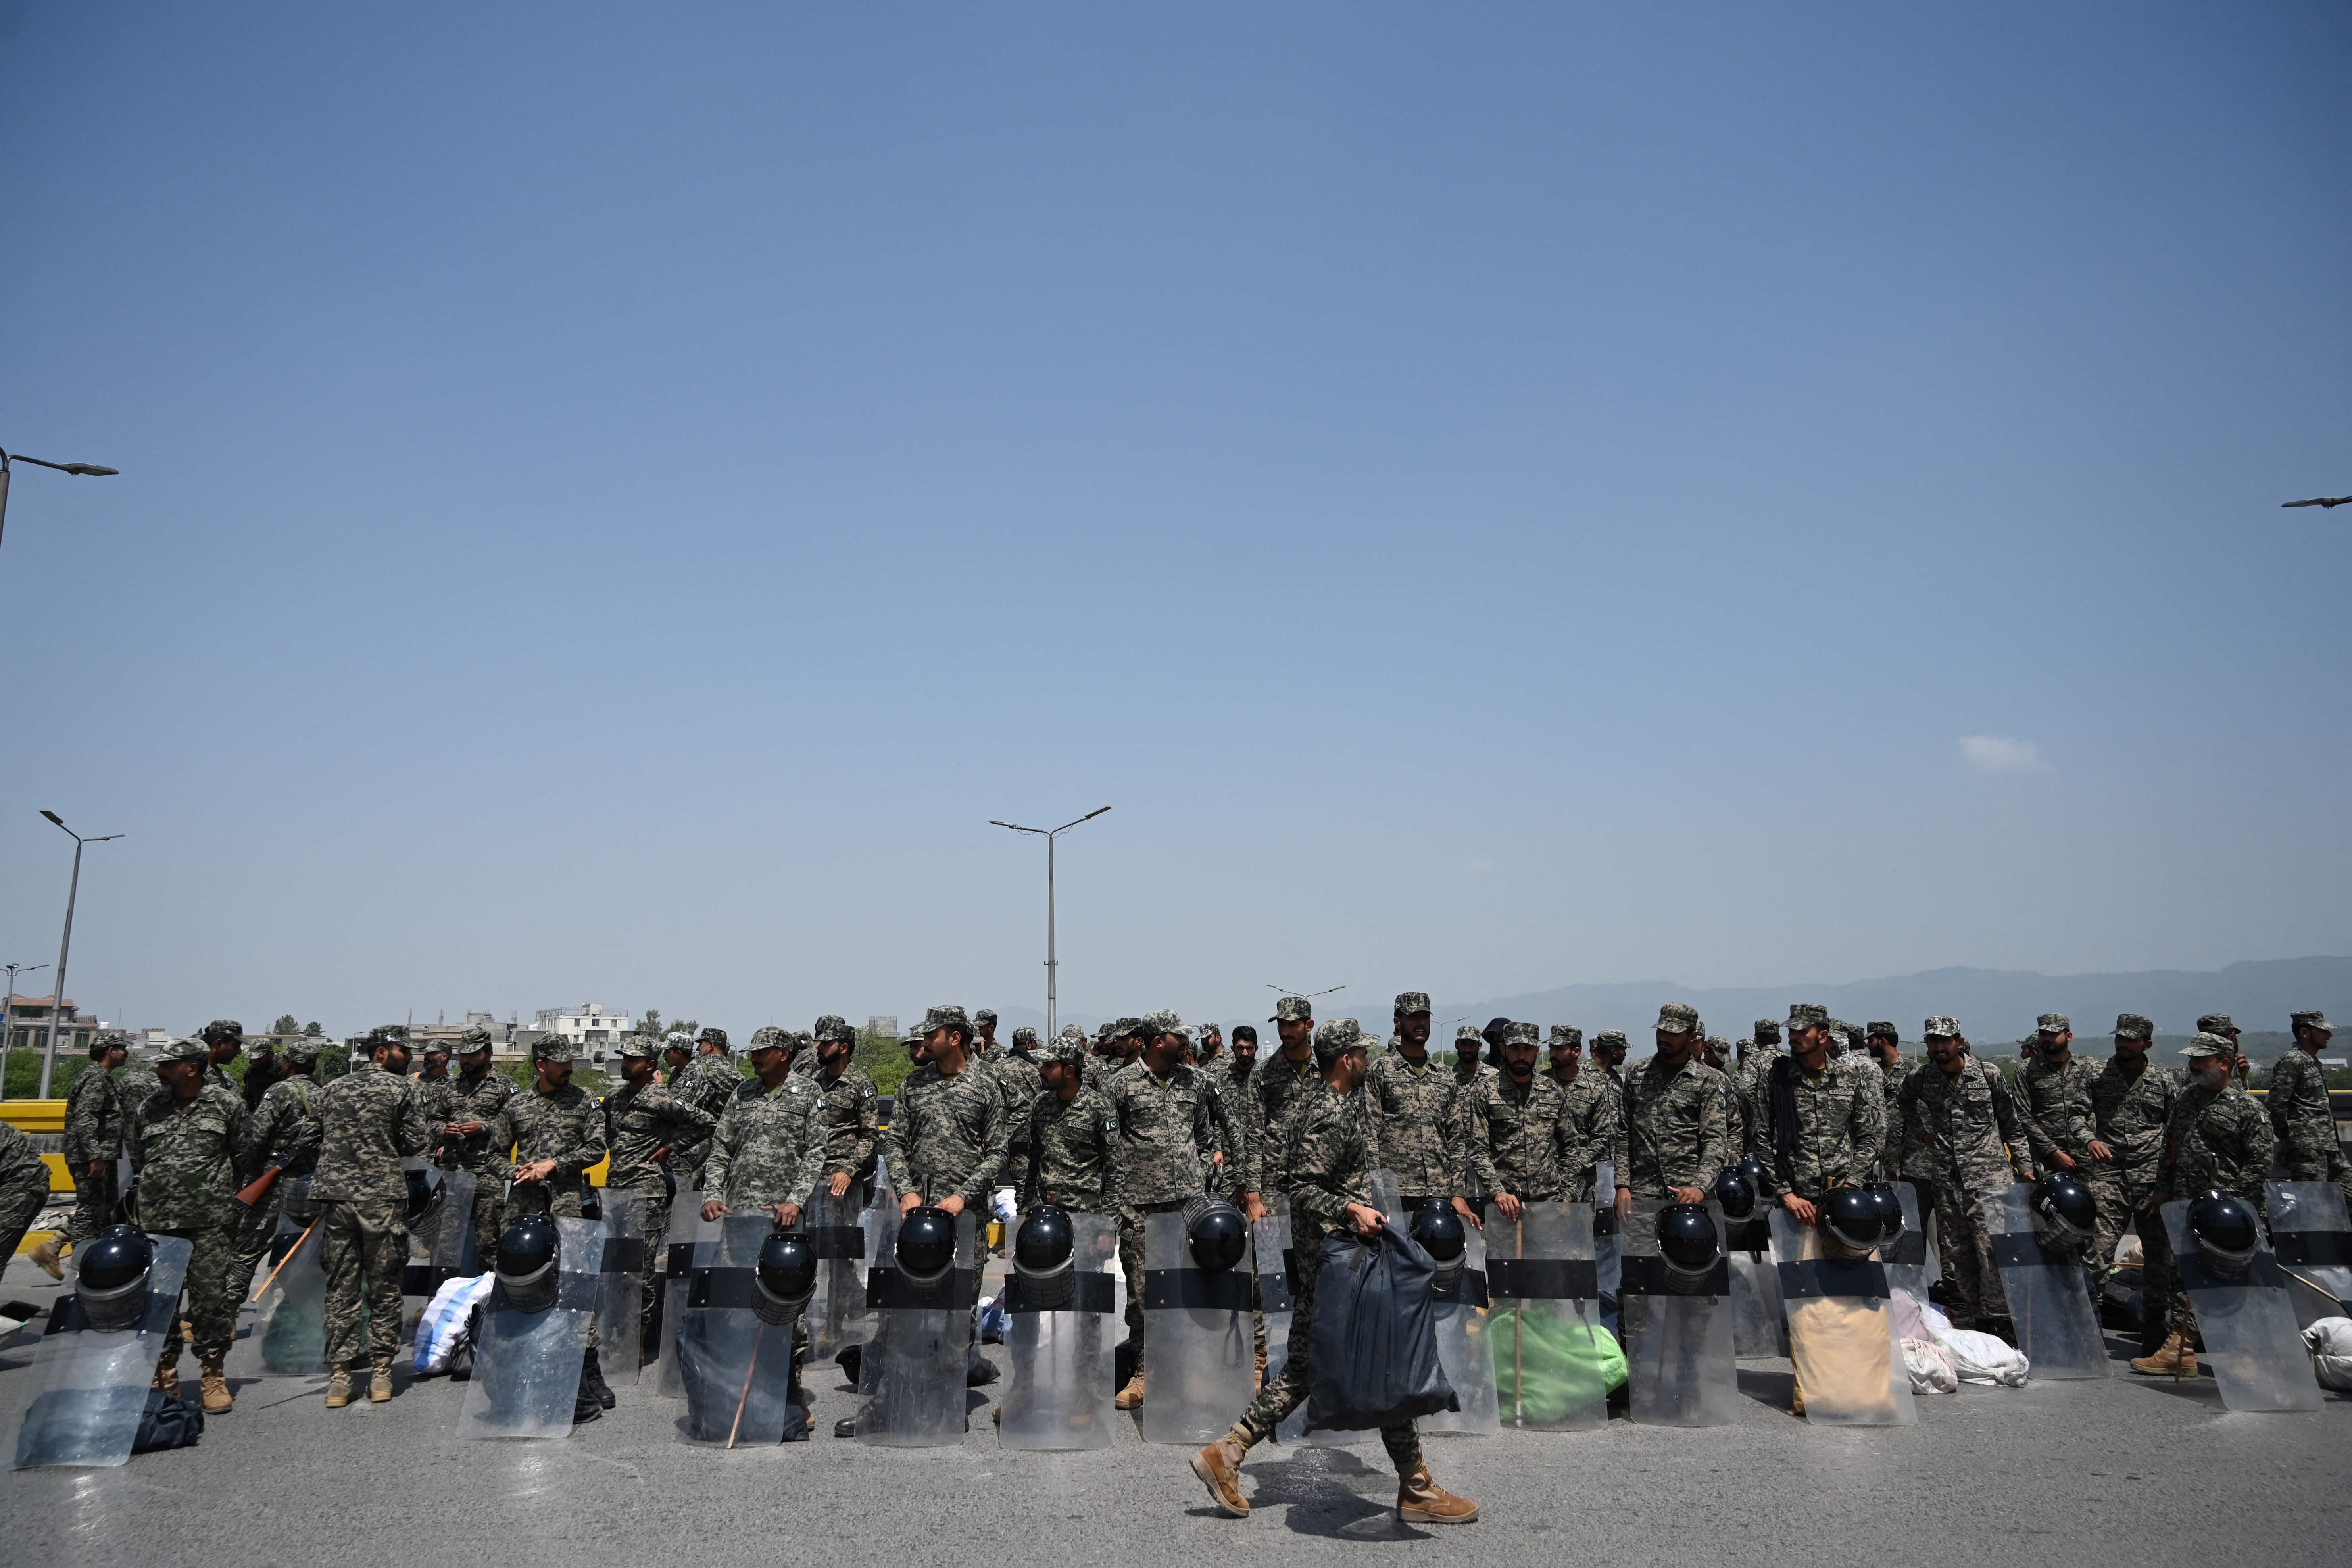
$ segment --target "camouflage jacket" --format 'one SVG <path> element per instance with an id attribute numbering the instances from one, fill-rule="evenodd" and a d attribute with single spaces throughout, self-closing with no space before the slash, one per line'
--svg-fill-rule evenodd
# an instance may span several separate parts
<path id="1" fill-rule="evenodd" d="M 1908 1136 L 1937 1150 L 1937 1180 L 1956 1182 L 1962 1190 L 1977 1194 L 1998 1189 L 2011 1178 L 2032 1180 L 2034 1166 L 2024 1119 L 1999 1068 L 1970 1054 L 1964 1054 L 1958 1073 L 1947 1072 L 1930 1059 L 1906 1079 L 1899 1096 Z"/>
<path id="2" fill-rule="evenodd" d="M 878 1091 L 869 1076 L 854 1065 L 845 1065 L 838 1078 L 827 1083 L 821 1071 L 811 1079 L 824 1097 L 826 1140 L 823 1173 L 827 1177 L 845 1172 L 860 1182 L 872 1179 L 877 1168 L 876 1155 L 882 1141 Z"/>
<path id="3" fill-rule="evenodd" d="M 2124 1068 L 2119 1056 L 2104 1064 L 2090 1084 L 2095 1139 L 2111 1146 L 2115 1162 L 2096 1166 L 2094 1173 L 2120 1180 L 2132 1189 L 2134 1203 L 2156 1189 L 2163 1157 L 2165 1130 L 2184 1089 L 2180 1076 L 2142 1057 L 2142 1069 L 2134 1075 Z"/>
<path id="4" fill-rule="evenodd" d="M 579 1084 L 568 1082 L 551 1097 L 533 1088 L 510 1096 L 488 1130 L 488 1148 L 480 1169 L 491 1181 L 509 1181 L 517 1166 L 552 1159 L 557 1166 L 545 1184 L 551 1201 L 565 1192 L 576 1192 L 586 1170 L 604 1156 L 606 1150 L 602 1108 Z"/>
<path id="5" fill-rule="evenodd" d="M 1829 1059 L 1820 1073 L 1805 1072 L 1793 1055 L 1779 1053 L 1760 1077 L 1756 1089 L 1759 1115 L 1756 1149 L 1776 1194 L 1790 1193 L 1812 1203 L 1834 1187 L 1863 1184 L 1879 1157 L 1884 1133 L 1883 1075 L 1877 1064 L 1857 1055 Z M 1784 1070 L 1794 1098 L 1793 1147 L 1786 1170 L 1780 1165 L 1781 1114 L 1774 1103 L 1775 1075 Z"/>
<path id="6" fill-rule="evenodd" d="M 1182 1201 L 1203 1194 L 1212 1156 L 1221 1146 L 1221 1136 L 1212 1115 L 1210 1088 L 1196 1068 L 1176 1064 L 1164 1079 L 1152 1074 L 1139 1059 L 1112 1079 L 1102 1093 L 1113 1111 L 1114 1135 L 1110 1198 L 1119 1206 Z"/>
<path id="7" fill-rule="evenodd" d="M 1404 1197 L 1454 1195 L 1460 1174 L 1459 1089 L 1450 1067 L 1427 1054 L 1418 1062 L 1391 1048 L 1372 1060 L 1363 1087 L 1373 1166 L 1395 1173 Z"/>
<path id="8" fill-rule="evenodd" d="M 48 1184 L 47 1166 L 29 1137 L 12 1124 L 0 1121 L 0 1191 L 36 1187 L 46 1194 Z"/>
<path id="9" fill-rule="evenodd" d="M 436 1147 L 442 1140 L 444 1124 L 454 1119 L 448 1113 L 455 1100 L 455 1079 L 446 1072 L 439 1079 L 432 1079 L 420 1075 L 412 1080 L 418 1095 L 420 1107 L 434 1130 L 434 1142 Z"/>
<path id="10" fill-rule="evenodd" d="M 954 1194 L 977 1214 L 983 1208 L 1003 1169 L 1010 1135 L 999 1085 L 992 1075 L 969 1069 L 949 1077 L 934 1063 L 927 1063 L 903 1081 L 896 1097 L 885 1146 L 893 1182 L 901 1193 L 917 1193 L 929 1204 Z"/>
<path id="11" fill-rule="evenodd" d="M 167 1089 L 149 1097 L 130 1130 L 130 1153 L 137 1182 L 139 1223 L 148 1230 L 173 1230 L 233 1225 L 247 1212 L 235 1197 L 248 1174 L 237 1163 L 248 1113 L 240 1096 L 206 1082 L 194 1099 L 183 1103 Z"/>
<path id="12" fill-rule="evenodd" d="M 702 1172 L 703 1190 L 719 1198 L 739 1215 L 778 1204 L 805 1205 L 824 1167 L 825 1146 L 824 1097 L 814 1079 L 787 1073 L 783 1082 L 772 1089 L 756 1079 L 745 1079 L 710 1133 L 710 1153 Z"/>
<path id="13" fill-rule="evenodd" d="M 1563 1183 L 1561 1199 L 1570 1202 L 1595 1202 L 1598 1163 L 1611 1162 L 1616 1182 L 1623 1182 L 1628 1166 L 1625 1131 L 1619 1114 L 1619 1101 L 1612 1084 L 1599 1072 L 1580 1071 L 1575 1079 L 1562 1086 L 1566 1138 L 1561 1162 Z"/>
<path id="14" fill-rule="evenodd" d="M 487 1068 L 478 1079 L 460 1072 L 448 1079 L 449 1087 L 439 1099 L 444 1127 L 436 1129 L 439 1164 L 446 1170 L 483 1171 L 487 1165 L 490 1142 L 490 1127 L 517 1091 L 512 1080 L 494 1068 Z M 448 1139 L 445 1131 L 446 1124 L 480 1122 L 485 1130 L 463 1139 Z"/>
<path id="15" fill-rule="evenodd" d="M 1051 1091 L 1041 1092 L 1033 1103 L 1020 1196 L 1024 1207 L 1050 1203 L 1075 1211 L 1108 1215 L 1112 1211 L 1108 1190 L 1118 1136 L 1118 1113 L 1102 1089 L 1082 1086 L 1067 1103 Z"/>
<path id="16" fill-rule="evenodd" d="M 112 1077 L 94 1064 L 78 1076 L 68 1094 L 62 1150 L 66 1161 L 79 1179 L 92 1161 L 112 1161 L 121 1151 L 124 1134 L 122 1098 Z"/>
<path id="17" fill-rule="evenodd" d="M 1496 1071 L 1476 1078 L 1461 1098 L 1459 1118 L 1463 1180 L 1457 1191 L 1464 1195 L 1493 1196 L 1507 1192 L 1528 1201 L 1558 1199 L 1567 1181 L 1566 1163 L 1570 1153 L 1566 1096 L 1556 1080 L 1538 1071 L 1523 1083 Z M 1617 1100 L 1614 1085 L 1598 1074 L 1595 1088 L 1614 1111 Z"/>
<path id="18" fill-rule="evenodd" d="M 1017 1158 L 1014 1169 L 1026 1161 L 1026 1146 L 1032 1105 L 1042 1091 L 1042 1079 L 1034 1057 L 1009 1048 L 990 1058 L 1003 1086 L 1010 1137 L 1009 1152 Z"/>
<path id="19" fill-rule="evenodd" d="M 2218 1189 L 2243 1198 L 2266 1215 L 2266 1187 L 2274 1144 L 2273 1131 L 2261 1106 L 2232 1079 L 2217 1091 L 2192 1086 L 2183 1089 L 2166 1129 L 2158 1186 L 2174 1200 L 2191 1200 L 2206 1190 Z"/>
<path id="20" fill-rule="evenodd" d="M 1286 1123 L 1294 1101 L 1307 1087 L 1322 1082 L 1311 1053 L 1304 1061 L 1293 1061 L 1277 1048 L 1270 1054 L 1262 1051 L 1248 1079 L 1247 1124 L 1252 1147 L 1249 1152 L 1250 1170 L 1241 1190 L 1264 1194 L 1270 1205 L 1273 1195 L 1287 1190 L 1287 1175 L 1283 1164 L 1287 1148 Z"/>
<path id="21" fill-rule="evenodd" d="M 1746 1136 L 1741 1153 L 1758 1155 L 1768 1166 L 1771 1164 L 1769 1145 L 1765 1142 L 1763 1100 L 1765 1086 L 1772 1061 L 1786 1052 L 1752 1047 L 1748 1058 L 1737 1065 L 1729 1078 L 1743 1104 Z M 1894 1085 L 1890 1080 L 1887 1092 L 1888 1104 L 1892 1104 Z"/>
<path id="22" fill-rule="evenodd" d="M 2326 1084 L 2326 1076 L 2314 1053 L 2295 1046 L 2273 1067 L 2266 1105 L 2287 1181 L 2333 1181 L 2344 1163 Z"/>
<path id="23" fill-rule="evenodd" d="M 716 1053 L 700 1053 L 689 1060 L 665 1086 L 672 1098 L 682 1103 L 693 1105 L 715 1119 L 721 1115 L 747 1079 L 730 1057 Z"/>
<path id="24" fill-rule="evenodd" d="M 226 1072 L 225 1068 L 217 1064 L 208 1062 L 205 1068 L 205 1079 L 207 1083 L 224 1089 L 243 1099 L 242 1088 L 236 1079 Z"/>
<path id="25" fill-rule="evenodd" d="M 1367 1100 L 1360 1091 L 1342 1096 L 1318 1076 L 1298 1093 L 1285 1130 L 1284 1164 L 1289 1174 L 1288 1194 L 1294 1247 L 1314 1246 L 1323 1235 L 1346 1226 L 1345 1209 L 1349 1203 L 1370 1204 L 1373 1164 Z"/>
<path id="26" fill-rule="evenodd" d="M 1618 1180 L 1640 1197 L 1665 1197 L 1670 1187 L 1706 1187 L 1721 1169 L 1735 1162 L 1727 1102 L 1730 1091 L 1725 1075 L 1693 1057 L 1672 1069 L 1656 1055 L 1642 1062 L 1630 1076 L 1626 1092 L 1629 1115 L 1624 1135 L 1630 1171 L 1620 1170 Z"/>
<path id="27" fill-rule="evenodd" d="M 605 1181 L 607 1187 L 650 1193 L 666 1191 L 665 1165 L 654 1157 L 666 1147 L 674 1155 L 678 1149 L 700 1144 L 710 1138 L 717 1121 L 698 1108 L 675 1100 L 659 1082 L 650 1079 L 639 1084 L 625 1083 L 605 1098 L 603 1108 L 610 1163 Z"/>
<path id="28" fill-rule="evenodd" d="M 308 1084 L 316 1101 L 320 1139 L 310 1194 L 314 1199 L 382 1205 L 404 1211 L 408 1189 L 401 1161 L 425 1152 L 438 1131 L 430 1122 L 415 1088 L 406 1078 L 391 1074 L 373 1061 L 362 1061 L 352 1072 L 321 1089 L 306 1079 L 282 1080 L 267 1090 L 264 1102 L 292 1086 Z"/>
<path id="29" fill-rule="evenodd" d="M 2063 1152 L 2081 1165 L 2090 1162 L 2088 1145 L 2096 1134 L 2091 1090 L 2096 1069 L 2070 1051 L 2064 1064 L 2053 1067 L 2042 1058 L 2025 1066 L 2019 1074 L 2017 1092 L 2032 1155 L 2038 1168 L 2053 1167 L 2052 1152 Z"/>
<path id="30" fill-rule="evenodd" d="M 239 1156 L 240 1166 L 257 1173 L 273 1164 L 280 1165 L 286 1176 L 296 1176 L 312 1173 L 321 1147 L 320 1086 L 308 1074 L 279 1079 L 265 1090 L 258 1104 L 251 1109 Z M 383 1070 L 369 1061 L 363 1065 L 380 1073 Z"/>
<path id="31" fill-rule="evenodd" d="M 120 1069 L 116 1077 L 116 1089 L 121 1104 L 122 1136 L 127 1143 L 131 1127 L 148 1100 L 163 1089 L 161 1081 L 150 1063 L 131 1061 Z"/>
<path id="32" fill-rule="evenodd" d="M 1229 1054 L 1200 1070 L 1209 1088 L 1213 1121 L 1219 1133 L 1219 1149 L 1223 1156 L 1218 1190 L 1228 1196 L 1246 1189 L 1254 1166 L 1257 1141 L 1248 1088 L 1249 1076 L 1234 1074 Z"/>

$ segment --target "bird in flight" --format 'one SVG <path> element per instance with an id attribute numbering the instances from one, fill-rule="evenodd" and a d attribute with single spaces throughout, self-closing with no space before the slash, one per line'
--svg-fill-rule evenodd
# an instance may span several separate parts
<path id="1" fill-rule="evenodd" d="M 2352 504 L 2352 496 L 2318 497 L 2282 503 L 2283 509 L 2288 509 L 2315 506 L 2323 508 L 2331 508 L 2345 504 Z"/>

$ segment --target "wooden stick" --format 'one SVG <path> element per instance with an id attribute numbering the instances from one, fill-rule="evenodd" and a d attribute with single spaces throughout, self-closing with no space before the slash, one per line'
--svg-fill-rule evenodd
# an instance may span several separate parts
<path id="1" fill-rule="evenodd" d="M 747 1404 L 751 1384 L 755 1376 L 759 1353 L 764 1340 L 765 1322 L 763 1321 L 755 1337 L 755 1342 L 749 1361 L 745 1381 L 726 1447 L 730 1451 L 734 1446 Z"/>
<path id="2" fill-rule="evenodd" d="M 1514 1425 L 1522 1425 L 1524 1421 L 1524 1399 L 1522 1339 L 1526 1299 L 1522 1298 L 1514 1309 Z M 1524 1258 L 1524 1203 L 1519 1215 L 1515 1220 L 1515 1258 Z"/>
<path id="3" fill-rule="evenodd" d="M 260 1286 L 248 1298 L 248 1301 L 257 1300 L 297 1254 L 323 1217 L 323 1211 L 320 1215 L 315 1218 L 298 1239 L 296 1246 L 288 1252 Z"/>

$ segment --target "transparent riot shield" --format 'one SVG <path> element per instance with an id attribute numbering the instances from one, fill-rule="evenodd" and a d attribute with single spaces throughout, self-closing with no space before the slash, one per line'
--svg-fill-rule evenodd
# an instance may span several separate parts
<path id="1" fill-rule="evenodd" d="M 1904 1181 L 1891 1183 L 1901 1203 L 1904 1228 L 1899 1236 L 1884 1240 L 1877 1250 L 1885 1275 L 1897 1338 L 1930 1339 L 1922 1310 L 1929 1301 L 1929 1287 L 1935 1279 L 1933 1248 L 1929 1244 L 1915 1184 Z"/>
<path id="2" fill-rule="evenodd" d="M 1617 1300 L 1622 1286 L 1622 1254 L 1614 1201 L 1617 1180 L 1613 1161 L 1598 1161 L 1595 1165 L 1595 1183 L 1592 1207 L 1596 1293 L 1604 1300 L 1604 1309 Z"/>
<path id="3" fill-rule="evenodd" d="M 1722 1247 L 1727 1231 L 1718 1204 L 1705 1205 L 1717 1229 L 1717 1266 L 1702 1283 L 1679 1279 L 1665 1269 L 1658 1244 L 1658 1217 L 1669 1200 L 1638 1198 L 1622 1228 L 1620 1319 L 1629 1370 L 1629 1416 L 1638 1424 L 1686 1427 L 1732 1425 L 1737 1419 L 1738 1401 L 1730 1269 Z"/>
<path id="4" fill-rule="evenodd" d="M 1438 1292 L 1433 1315 L 1440 1363 L 1460 1402 L 1458 1411 L 1438 1412 L 1418 1418 L 1420 1432 L 1492 1435 L 1500 1429 L 1495 1369 L 1489 1346 L 1492 1314 L 1489 1296 L 1487 1255 L 1485 1235 L 1478 1227 L 1465 1224 L 1465 1252 L 1462 1274 L 1451 1289 Z"/>
<path id="5" fill-rule="evenodd" d="M 679 1428 L 687 1441 L 735 1447 L 775 1444 L 806 1436 L 805 1407 L 793 1397 L 796 1384 L 793 1362 L 793 1320 L 800 1314 L 778 1310 L 757 1289 L 755 1271 L 761 1247 L 776 1228 L 771 1216 L 723 1216 L 711 1266 L 695 1269 L 678 1300 L 679 1329 L 676 1347 L 688 1408 Z"/>
<path id="6" fill-rule="evenodd" d="M 2323 1317 L 2352 1316 L 2352 1230 L 2343 1190 L 2332 1182 L 2274 1182 L 2268 1184 L 2268 1213 L 2274 1255 L 2287 1280 L 2289 1297 L 2300 1325 L 2306 1328 Z"/>
<path id="7" fill-rule="evenodd" d="M 473 1376 L 467 1385 L 457 1434 L 459 1439 L 563 1437 L 571 1432 L 589 1332 L 599 1302 L 604 1232 L 602 1222 L 560 1217 L 560 1284 L 556 1302 L 540 1312 L 526 1313 L 505 1302 L 503 1288 L 495 1287 L 483 1308 Z"/>
<path id="8" fill-rule="evenodd" d="M 877 1318 L 876 1336 L 861 1356 L 857 1441 L 871 1446 L 913 1447 L 960 1444 L 967 1425 L 966 1375 L 972 1345 L 972 1307 L 977 1296 L 978 1259 L 974 1215 L 967 1210 L 956 1216 L 956 1263 L 940 1294 L 927 1297 L 911 1289 L 897 1266 L 897 1227 L 887 1226 L 868 1277 L 867 1300 Z"/>
<path id="9" fill-rule="evenodd" d="M 865 1342 L 873 1333 L 873 1316 L 866 1305 L 865 1268 L 877 1231 L 875 1205 L 861 1205 L 856 1186 L 836 1199 L 821 1181 L 804 1220 L 818 1258 L 818 1283 L 806 1318 L 812 1354 L 828 1361 L 846 1345 Z"/>
<path id="10" fill-rule="evenodd" d="M 478 1179 L 474 1173 L 463 1171 L 443 1172 L 440 1184 L 441 1210 L 429 1262 L 436 1277 L 435 1289 L 451 1278 L 470 1277 L 481 1272 L 478 1239 L 473 1233 L 474 1210 Z"/>
<path id="11" fill-rule="evenodd" d="M 1989 1194 L 1983 1205 L 1995 1261 L 2000 1274 L 2021 1349 L 2028 1359 L 2031 1376 L 2050 1381 L 2102 1379 L 2110 1374 L 2105 1339 L 2091 1300 L 2083 1253 L 2046 1247 L 2035 1230 L 2031 1205 L 2031 1186 L 2012 1183 Z"/>
<path id="12" fill-rule="evenodd" d="M 1287 1363 L 1294 1312 L 1293 1287 L 1297 1262 L 1292 1245 L 1289 1215 L 1285 1208 L 1252 1224 L 1252 1264 L 1255 1295 L 1263 1322 L 1266 1358 L 1265 1383 L 1270 1386 L 1281 1374 Z M 1303 1435 L 1304 1405 L 1277 1427 L 1275 1441 L 1294 1441 Z"/>
<path id="13" fill-rule="evenodd" d="M 1115 1406 L 1114 1361 L 1119 1319 L 1115 1315 L 1118 1237 L 1116 1219 L 1072 1212 L 1073 1269 L 1068 1295 L 1050 1303 L 1033 1299 L 1024 1279 L 1008 1278 L 1005 1298 L 1009 1317 L 1004 1343 L 1011 1375 L 1003 1401 L 999 1447 L 1024 1450 L 1087 1449 L 1110 1447 Z"/>
<path id="14" fill-rule="evenodd" d="M 1147 1395 L 1137 1417 L 1138 1432 L 1149 1442 L 1199 1446 L 1223 1434 L 1246 1407 L 1255 1391 L 1255 1375 L 1251 1312 L 1252 1259 L 1245 1258 L 1230 1269 L 1206 1270 L 1198 1267 L 1191 1253 L 1184 1215 L 1180 1210 L 1147 1214 L 1143 1278 Z M 1273 1323 L 1268 1316 L 1269 1377 L 1273 1376 Z"/>
<path id="15" fill-rule="evenodd" d="M 642 1350 L 641 1314 L 646 1242 L 644 1221 L 646 1194 L 634 1191 L 606 1187 L 602 1199 L 604 1235 L 597 1311 L 600 1369 L 608 1384 L 630 1385 L 638 1382 Z"/>
<path id="16" fill-rule="evenodd" d="M 1771 1257 L 1770 1211 L 1778 1200 L 1760 1195 L 1748 1218 L 1727 1221 L 1727 1263 L 1731 1281 L 1735 1352 L 1741 1358 L 1783 1356 L 1789 1354 L 1785 1312 Z"/>
<path id="17" fill-rule="evenodd" d="M 2204 1342 L 2203 1362 L 2213 1373 L 2225 1408 L 2253 1413 L 2319 1409 L 2323 1398 L 2287 1292 L 2287 1279 L 2270 1247 L 2262 1247 L 2240 1279 L 2223 1279 L 2205 1262 L 2189 1229 L 2187 1202 L 2165 1203 L 2160 1212 L 2183 1288 L 2195 1311 L 2198 1331 Z"/>
<path id="18" fill-rule="evenodd" d="M 323 1231 L 319 1222 L 324 1206 L 310 1197 L 311 1176 L 282 1178 L 287 1187 L 278 1234 L 270 1254 L 275 1272 L 258 1303 L 261 1370 L 270 1373 L 302 1375 L 326 1373 L 324 1312 L 327 1282 L 322 1261 Z"/>
<path id="19" fill-rule="evenodd" d="M 154 1237 L 144 1314 L 134 1328 L 103 1332 L 91 1328 L 73 1295 L 60 1293 L 50 1304 L 47 1331 L 36 1344 L 31 1363 L 19 1373 L 24 1394 L 8 1434 L 13 1468 L 49 1466 L 119 1467 L 130 1458 L 154 1373 L 177 1306 L 193 1245 L 178 1237 Z M 78 1249 L 73 1284 L 79 1286 Z"/>
<path id="20" fill-rule="evenodd" d="M 663 1300 L 654 1392 L 659 1398 L 686 1398 L 686 1389 L 677 1346 L 684 1305 L 693 1270 L 715 1266 L 719 1222 L 704 1222 L 699 1214 L 707 1194 L 682 1181 L 671 1201 L 664 1244 L 660 1285 Z"/>
<path id="21" fill-rule="evenodd" d="M 1490 1203 L 1486 1218 L 1488 1288 L 1495 1307 L 1486 1325 L 1501 1426 L 1526 1429 L 1576 1430 L 1605 1426 L 1610 1354 L 1601 1342 L 1608 1331 L 1601 1323 L 1590 1205 L 1528 1202 L 1515 1220 Z"/>
<path id="22" fill-rule="evenodd" d="M 1893 1426 L 1915 1424 L 1917 1415 L 1895 1332 L 1883 1264 L 1871 1258 L 1846 1259 L 1827 1256 L 1816 1227 L 1797 1222 L 1785 1208 L 1775 1207 L 1770 1215 L 1774 1258 L 1787 1318 L 1790 1354 L 1804 1397 L 1807 1419 L 1821 1425 Z"/>

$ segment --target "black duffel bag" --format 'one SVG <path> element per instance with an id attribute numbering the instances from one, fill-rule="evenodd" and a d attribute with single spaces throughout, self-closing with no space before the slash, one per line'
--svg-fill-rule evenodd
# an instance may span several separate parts
<path id="1" fill-rule="evenodd" d="M 1382 1427 L 1397 1421 L 1459 1408 L 1458 1401 L 1439 1363 L 1434 1329 L 1433 1261 L 1421 1246 L 1386 1224 L 1376 1237 L 1364 1237 L 1350 1227 L 1327 1234 L 1320 1242 L 1322 1267 L 1316 1287 L 1309 1345 L 1307 1430 L 1359 1430 Z"/>

